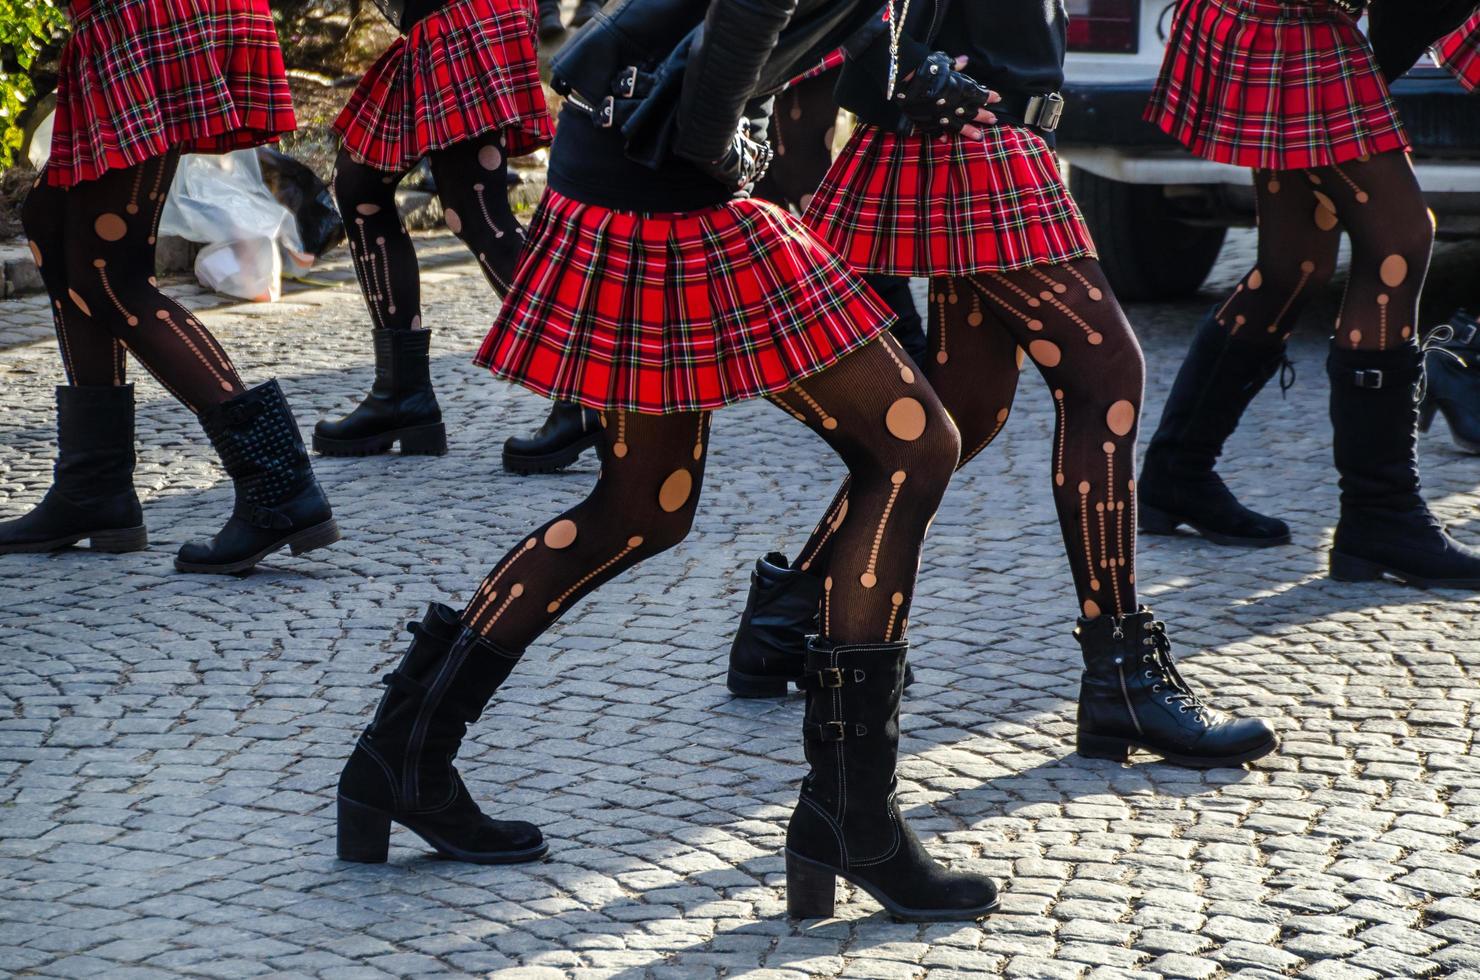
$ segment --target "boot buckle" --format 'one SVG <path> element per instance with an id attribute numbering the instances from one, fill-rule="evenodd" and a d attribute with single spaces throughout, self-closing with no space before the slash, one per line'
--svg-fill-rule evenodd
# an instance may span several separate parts
<path id="1" fill-rule="evenodd" d="M 1353 372 L 1353 383 L 1355 387 L 1369 389 L 1381 389 L 1384 385 L 1384 373 L 1382 369 L 1370 368 L 1372 369 L 1360 369 Z"/>
<path id="2" fill-rule="evenodd" d="M 815 728 L 817 739 L 823 742 L 836 742 L 844 740 L 847 734 L 846 723 L 842 721 L 830 721 L 819 723 L 808 728 Z"/>
<path id="3" fill-rule="evenodd" d="M 840 668 L 832 667 L 823 669 L 818 672 L 819 682 L 820 686 L 824 688 L 842 688 L 844 681 L 844 677 L 843 672 Z"/>

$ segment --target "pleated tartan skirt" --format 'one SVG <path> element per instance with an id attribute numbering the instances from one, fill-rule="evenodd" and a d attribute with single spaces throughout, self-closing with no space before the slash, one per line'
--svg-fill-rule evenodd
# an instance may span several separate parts
<path id="1" fill-rule="evenodd" d="M 553 128 L 540 82 L 536 52 L 534 4 L 528 0 L 455 0 L 415 24 L 380 56 L 365 74 L 334 125 L 346 149 L 372 167 L 391 172 L 407 171 L 426 154 L 501 129 L 506 157 L 523 156 L 553 141 Z"/>
<path id="2" fill-rule="evenodd" d="M 896 318 L 863 281 L 793 216 L 765 200 L 745 199 L 686 213 L 640 214 L 584 204 L 547 189 L 533 221 L 512 287 L 474 362 L 541 395 L 590 407 L 658 414 L 711 409 L 776 392 L 822 370 L 887 329 Z"/>
<path id="3" fill-rule="evenodd" d="M 1055 155 L 1040 136 L 1025 127 L 1003 124 L 985 128 L 985 140 L 892 133 L 873 126 L 860 126 L 835 161 L 808 207 L 803 220 L 853 268 L 870 273 L 922 277 L 1017 269 L 1095 256 L 1093 243 L 1080 212 L 1064 184 Z"/>
<path id="4" fill-rule="evenodd" d="M 1472 92 L 1480 87 L 1480 8 L 1460 29 L 1444 38 L 1435 46 L 1434 51 L 1439 63 L 1448 69 Z"/>
<path id="5" fill-rule="evenodd" d="M 51 154 L 47 170 L 49 183 L 65 187 L 97 178 L 109 170 L 134 166 L 170 151 L 216 153 L 262 144 L 294 129 L 296 124 L 282 57 L 267 0 L 74 0 L 71 6 L 73 30 L 61 50 Z"/>
<path id="6" fill-rule="evenodd" d="M 1353 18 L 1319 0 L 1180 0 L 1173 16 L 1162 69 L 1145 117 L 1197 155 L 1213 161 L 1255 168 L 1281 170 L 1332 165 L 1389 151 L 1408 149 L 1409 143 L 1369 45 Z"/>

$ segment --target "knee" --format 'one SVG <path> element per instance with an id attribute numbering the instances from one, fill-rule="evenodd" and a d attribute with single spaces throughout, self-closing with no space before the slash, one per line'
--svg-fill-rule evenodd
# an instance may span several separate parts
<path id="1" fill-rule="evenodd" d="M 961 434 L 951 417 L 937 402 L 925 408 L 924 427 L 914 439 L 903 439 L 911 430 L 886 423 L 889 429 L 889 443 L 879 447 L 879 451 L 870 462 L 870 467 L 899 487 L 902 494 L 943 496 L 952 475 L 959 464 L 962 446 Z"/>
<path id="2" fill-rule="evenodd" d="M 21 210 L 20 216 L 23 230 L 29 242 L 39 269 L 44 269 L 48 260 L 59 267 L 62 262 L 64 235 L 62 216 L 65 202 L 65 192 L 47 185 L 44 174 L 28 193 Z"/>
<path id="3" fill-rule="evenodd" d="M 1252 293 L 1263 291 L 1280 303 L 1303 299 L 1323 290 L 1334 276 L 1336 269 L 1336 255 L 1323 250 L 1320 254 L 1279 262 L 1261 263 L 1244 282 L 1244 287 Z"/>
<path id="4" fill-rule="evenodd" d="M 347 217 L 354 214 L 365 215 L 373 213 L 387 206 L 394 207 L 394 194 L 397 181 L 396 176 L 357 162 L 348 151 L 341 150 L 336 160 L 332 182 L 333 193 L 342 215 Z"/>

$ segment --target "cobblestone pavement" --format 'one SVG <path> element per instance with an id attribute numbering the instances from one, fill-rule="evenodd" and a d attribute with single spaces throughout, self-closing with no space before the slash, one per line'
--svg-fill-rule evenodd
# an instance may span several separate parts
<path id="1" fill-rule="evenodd" d="M 801 767 L 800 702 L 732 702 L 723 690 L 723 660 L 753 555 L 798 544 L 840 474 L 812 435 L 761 403 L 718 416 L 704 504 L 688 542 L 610 585 L 536 645 L 472 735 L 463 766 L 474 794 L 495 811 L 541 822 L 553 844 L 548 862 L 513 868 L 439 862 L 402 831 L 386 867 L 341 865 L 333 856 L 333 781 L 407 635 L 400 628 L 432 598 L 460 602 L 518 533 L 583 495 L 597 468 L 589 456 L 569 475 L 518 479 L 498 469 L 501 439 L 538 422 L 545 405 L 468 364 L 493 304 L 473 266 L 458 261 L 428 274 L 424 298 L 453 452 L 444 458 L 320 460 L 347 540 L 303 559 L 278 558 L 244 579 L 175 575 L 169 562 L 179 542 L 215 530 L 231 494 L 192 420 L 152 382 L 141 383 L 139 483 L 154 542 L 146 553 L 0 558 L 0 972 L 69 977 L 363 977 L 498 973 L 517 976 L 1095 977 L 1480 977 L 1480 761 L 1470 754 L 1479 719 L 1480 601 L 1452 592 L 1331 583 L 1321 574 L 1335 509 L 1319 331 L 1293 345 L 1300 378 L 1286 399 L 1267 392 L 1233 442 L 1228 472 L 1246 500 L 1290 519 L 1295 545 L 1252 553 L 1155 538 L 1142 547 L 1141 584 L 1177 640 L 1187 674 L 1238 711 L 1276 720 L 1283 750 L 1248 769 L 1195 773 L 1142 759 L 1124 767 L 1071 754 L 1078 653 L 1069 634 L 1075 607 L 1046 483 L 1052 411 L 1041 383 L 1029 376 L 1006 434 L 955 482 L 928 542 L 912 630 L 917 677 L 903 714 L 902 804 L 935 854 L 1008 880 L 1002 912 L 983 924 L 894 924 L 866 897 L 839 906 L 840 920 L 798 923 L 784 917 L 780 847 Z M 252 383 L 278 374 L 303 423 L 349 405 L 370 377 L 364 312 L 344 286 L 295 291 L 278 307 L 220 306 L 205 315 Z M 0 363 L 0 515 L 19 514 L 48 482 L 56 358 L 48 340 L 16 345 Z M 1480 465 L 1435 432 L 1424 439 L 1429 498 L 1463 538 L 1480 541 Z M 1152 369 L 1146 416 L 1155 420 L 1200 302 L 1132 308 Z M 0 305 L 10 342 L 45 333 L 42 306 Z M 1476 251 L 1435 273 L 1473 289 Z M 1217 272 L 1226 284 L 1247 258 L 1246 238 Z M 446 238 L 422 243 L 456 259 Z"/>

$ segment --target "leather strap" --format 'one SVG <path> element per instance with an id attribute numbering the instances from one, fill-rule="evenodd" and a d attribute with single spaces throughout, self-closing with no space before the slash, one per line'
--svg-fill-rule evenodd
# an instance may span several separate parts
<path id="1" fill-rule="evenodd" d="M 1000 102 L 988 107 L 998 118 L 1030 128 L 1045 134 L 1054 132 L 1060 124 L 1065 105 L 1065 101 L 1060 93 L 1054 92 L 1029 95 L 1015 92 L 999 92 L 1002 98 Z"/>

